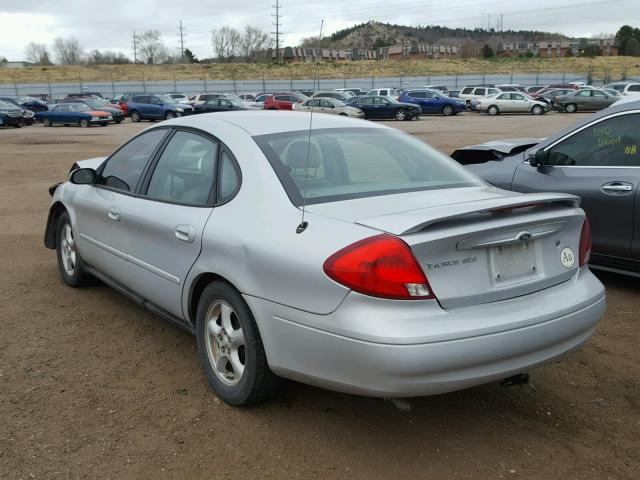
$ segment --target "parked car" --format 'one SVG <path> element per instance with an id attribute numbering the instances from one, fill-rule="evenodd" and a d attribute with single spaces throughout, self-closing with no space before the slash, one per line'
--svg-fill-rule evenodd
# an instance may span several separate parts
<path id="1" fill-rule="evenodd" d="M 95 97 L 104 99 L 102 93 L 95 91 L 84 91 L 82 92 L 78 92 L 68 93 L 67 96 L 68 99 L 73 98 L 86 98 Z"/>
<path id="2" fill-rule="evenodd" d="M 273 94 L 271 93 L 260 93 L 255 96 L 253 101 L 244 100 L 244 104 L 249 108 L 256 109 L 264 109 L 264 103 L 269 96 Z"/>
<path id="3" fill-rule="evenodd" d="M 356 97 L 350 92 L 328 91 L 319 91 L 314 94 L 311 98 L 332 98 L 338 100 L 342 102 L 346 102 L 350 99 Z"/>
<path id="4" fill-rule="evenodd" d="M 485 87 L 481 86 L 477 87 L 469 86 L 462 89 L 458 98 L 463 101 L 468 105 L 470 104 L 471 100 L 499 93 L 499 90 L 493 87 Z"/>
<path id="5" fill-rule="evenodd" d="M 525 92 L 530 95 L 531 95 L 545 88 L 545 86 L 541 86 L 539 85 L 537 86 L 531 86 L 525 87 Z"/>
<path id="6" fill-rule="evenodd" d="M 386 87 L 384 88 L 378 88 L 369 90 L 366 95 L 369 96 L 378 96 L 396 98 L 400 95 L 400 91 L 398 89 L 391 87 Z"/>
<path id="7" fill-rule="evenodd" d="M 116 105 L 106 104 L 102 101 L 94 98 L 86 98 L 81 97 L 69 100 L 67 103 L 74 103 L 81 104 L 85 105 L 94 111 L 100 111 L 105 112 L 111 115 L 112 121 L 116 124 L 120 124 L 125 118 L 124 112 Z"/>
<path id="8" fill-rule="evenodd" d="M 347 102 L 347 105 L 358 108 L 364 112 L 364 118 L 369 119 L 395 119 L 400 121 L 407 120 L 412 120 L 420 117 L 421 111 L 421 107 L 416 104 L 401 102 L 389 97 L 383 96 L 368 96 L 354 97 Z"/>
<path id="9" fill-rule="evenodd" d="M 195 334 L 205 377 L 219 398 L 234 406 L 264 401 L 275 393 L 278 376 L 348 393 L 390 398 L 438 394 L 512 377 L 556 359 L 579 347 L 593 334 L 605 308 L 604 288 L 586 266 L 589 255 L 589 229 L 577 197 L 563 194 L 521 194 L 495 189 L 413 136 L 385 126 L 333 115 L 317 115 L 311 133 L 303 114 L 254 111 L 174 119 L 141 132 L 109 157 L 78 161 L 67 182 L 51 187 L 52 201 L 43 242 L 55 251 L 63 283 L 78 288 L 96 277 L 152 311 Z"/>
<path id="10" fill-rule="evenodd" d="M 10 103 L 12 103 L 17 106 L 35 112 L 45 111 L 49 109 L 46 104 L 40 100 L 36 98 L 25 96 L 0 96 L 0 100 Z"/>
<path id="11" fill-rule="evenodd" d="M 544 114 L 550 110 L 551 106 L 545 101 L 536 100 L 521 92 L 504 92 L 477 99 L 475 101 L 475 109 L 493 116 L 503 113 L 530 113 L 536 115 Z"/>
<path id="12" fill-rule="evenodd" d="M 603 88 L 611 88 L 619 91 L 621 95 L 631 95 L 636 96 L 640 95 L 640 83 L 632 82 L 618 82 L 616 83 L 608 84 Z"/>
<path id="13" fill-rule="evenodd" d="M 333 98 L 311 98 L 300 104 L 293 104 L 293 110 L 307 112 L 312 111 L 318 113 L 334 114 L 358 118 L 364 118 L 364 112 L 358 108 L 349 106 L 342 102 Z"/>
<path id="14" fill-rule="evenodd" d="M 226 111 L 241 110 L 249 110 L 250 108 L 246 106 L 244 102 L 236 99 L 230 99 L 222 98 L 218 99 L 210 100 L 204 103 L 199 104 L 194 107 L 194 113 L 209 113 Z"/>
<path id="15" fill-rule="evenodd" d="M 454 115 L 467 110 L 465 102 L 457 101 L 438 91 L 423 89 L 411 89 L 402 93 L 398 99 L 401 102 L 420 105 L 422 114 L 441 114 L 447 116 Z"/>
<path id="16" fill-rule="evenodd" d="M 176 92 L 171 92 L 173 93 L 168 93 L 165 95 L 171 98 L 178 103 L 188 103 L 188 97 L 184 94 Z"/>
<path id="17" fill-rule="evenodd" d="M 365 95 L 367 92 L 359 88 L 351 87 L 347 88 L 337 88 L 333 91 L 349 93 L 353 94 L 353 96 L 356 96 Z"/>
<path id="18" fill-rule="evenodd" d="M 35 117 L 34 112 L 23 107 L 14 99 L 10 100 L 0 100 L 2 102 L 10 107 L 12 115 L 11 114 L 11 118 L 17 109 L 20 112 L 21 122 L 22 125 L 32 125 L 35 121 Z M 6 107 L 3 109 L 6 110 Z"/>
<path id="19" fill-rule="evenodd" d="M 226 93 L 201 93 L 189 98 L 188 103 L 193 106 L 212 100 L 223 98 L 231 99 L 232 98 L 239 100 L 242 100 L 236 94 Z"/>
<path id="20" fill-rule="evenodd" d="M 45 103 L 45 104 L 49 102 L 52 98 L 50 94 L 42 93 L 33 93 L 26 95 L 29 97 L 35 98 L 40 100 Z"/>
<path id="21" fill-rule="evenodd" d="M 264 110 L 292 110 L 293 104 L 301 104 L 309 98 L 300 94 L 288 93 L 282 93 L 280 94 L 270 95 L 265 99 L 264 106 Z"/>
<path id="22" fill-rule="evenodd" d="M 174 103 L 173 99 L 169 97 L 161 95 L 135 95 L 130 97 L 127 103 L 127 108 L 128 114 L 133 122 L 138 122 L 142 120 L 161 120 L 174 118 L 193 113 L 193 108 L 187 104 Z"/>
<path id="23" fill-rule="evenodd" d="M 612 88 L 602 88 L 602 92 L 603 91 L 615 97 L 622 97 L 622 95 L 619 91 Z"/>
<path id="24" fill-rule="evenodd" d="M 429 90 L 436 90 L 448 95 L 449 90 L 447 86 L 443 85 L 426 85 L 428 86 L 423 86 L 422 89 Z"/>
<path id="25" fill-rule="evenodd" d="M 12 127 L 19 128 L 23 125 L 22 116 L 22 109 L 11 103 L 5 102 L 0 99 L 0 127 Z"/>
<path id="26" fill-rule="evenodd" d="M 49 111 L 35 112 L 36 121 L 42 122 L 45 127 L 50 127 L 55 124 L 76 125 L 85 128 L 95 125 L 106 126 L 108 122 L 113 120 L 112 116 L 108 113 L 101 111 L 95 111 L 83 104 L 79 103 L 62 103 L 55 106 Z"/>
<path id="27" fill-rule="evenodd" d="M 593 90 L 580 90 L 561 96 L 555 98 L 554 105 L 554 109 L 560 111 L 570 113 L 574 113 L 578 111 L 597 111 L 605 108 L 611 105 L 617 101 L 620 97 L 615 97 L 601 90 L 591 89 Z"/>
<path id="28" fill-rule="evenodd" d="M 257 94 L 253 93 L 245 93 L 241 94 L 238 94 L 238 97 L 242 100 L 246 102 L 247 101 L 252 102 L 254 101 Z"/>
<path id="29" fill-rule="evenodd" d="M 527 93 L 525 87 L 521 85 L 517 84 L 501 84 L 494 86 L 498 89 L 503 92 L 522 92 Z"/>
<path id="30" fill-rule="evenodd" d="M 568 89 L 552 89 L 545 92 L 541 95 L 534 97 L 538 100 L 546 100 L 549 104 L 553 106 L 556 98 L 565 95 L 569 94 L 576 91 L 573 89 Z"/>
<path id="31" fill-rule="evenodd" d="M 640 100 L 605 109 L 542 141 L 524 152 L 479 164 L 468 165 L 467 168 L 497 187 L 520 192 L 563 192 L 579 196 L 590 223 L 593 239 L 592 266 L 604 269 L 640 275 L 640 236 L 636 227 L 640 222 L 640 211 L 637 207 L 637 194 L 640 181 Z M 472 156 L 473 152 L 468 150 L 466 156 Z"/>
<path id="32" fill-rule="evenodd" d="M 551 85 L 544 88 L 530 95 L 532 98 L 536 99 L 543 96 L 548 92 L 553 90 L 562 89 L 566 89 L 574 91 L 581 90 L 578 86 L 571 84 L 554 84 L 556 85 Z"/>

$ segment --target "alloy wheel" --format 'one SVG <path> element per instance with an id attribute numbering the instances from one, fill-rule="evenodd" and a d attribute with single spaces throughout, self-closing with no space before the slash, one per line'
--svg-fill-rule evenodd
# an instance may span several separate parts
<path id="1" fill-rule="evenodd" d="M 61 238 L 61 257 L 64 269 L 69 276 L 73 276 L 75 272 L 77 255 L 76 250 L 76 245 L 72 229 L 70 224 L 66 223 L 63 228 Z"/>
<path id="2" fill-rule="evenodd" d="M 246 346 L 243 331 L 235 311 L 227 302 L 220 300 L 212 303 L 206 314 L 206 330 L 205 339 L 207 355 L 213 370 L 216 375 L 224 384 L 232 386 L 238 384 L 242 378 L 245 368 L 245 354 Z"/>

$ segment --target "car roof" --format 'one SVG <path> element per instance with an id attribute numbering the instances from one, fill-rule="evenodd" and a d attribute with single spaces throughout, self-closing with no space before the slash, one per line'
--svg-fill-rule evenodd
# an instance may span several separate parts
<path id="1" fill-rule="evenodd" d="M 253 136 L 279 133 L 289 131 L 297 131 L 308 130 L 311 114 L 306 112 L 284 111 L 247 110 L 243 111 L 235 111 L 205 115 L 197 115 L 181 117 L 173 120 L 163 122 L 163 126 L 170 124 L 188 126 L 213 133 L 223 124 L 229 124 L 237 126 Z M 342 128 L 390 128 L 383 125 L 336 115 L 313 115 L 313 129 Z"/>

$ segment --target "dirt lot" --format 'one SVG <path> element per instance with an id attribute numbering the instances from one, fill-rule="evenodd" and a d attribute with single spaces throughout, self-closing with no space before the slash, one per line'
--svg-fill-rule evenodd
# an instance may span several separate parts
<path id="1" fill-rule="evenodd" d="M 451 394 L 413 400 L 411 412 L 400 412 L 389 402 L 334 393 L 287 382 L 276 401 L 252 409 L 234 409 L 220 403 L 208 389 L 197 360 L 194 339 L 104 286 L 75 290 L 61 285 L 53 252 L 43 248 L 42 237 L 49 202 L 48 185 L 64 179 L 73 160 L 107 154 L 145 125 L 126 124 L 104 128 L 40 127 L 0 130 L 0 461 L 0 479 L 59 478 L 123 479 L 204 478 L 373 478 L 640 479 L 640 363 L 639 342 L 640 282 L 616 275 L 599 275 L 608 290 L 608 311 L 596 335 L 582 349 L 563 360 L 534 371 L 530 388 L 505 388 L 493 384 Z M 501 137 L 545 136 L 579 119 L 579 115 L 505 116 L 494 118 L 469 114 L 451 118 L 434 117 L 393 126 L 403 127 L 446 152 L 462 145 Z"/>

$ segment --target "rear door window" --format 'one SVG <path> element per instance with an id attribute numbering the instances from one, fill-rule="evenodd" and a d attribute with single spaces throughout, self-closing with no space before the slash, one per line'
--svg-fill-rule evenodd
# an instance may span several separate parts
<path id="1" fill-rule="evenodd" d="M 466 87 L 468 88 L 464 88 L 461 92 L 461 94 L 471 94 L 473 92 L 473 88 L 471 87 Z"/>
<path id="2" fill-rule="evenodd" d="M 475 95 L 484 96 L 486 92 L 484 88 L 477 88 L 474 93 Z"/>

